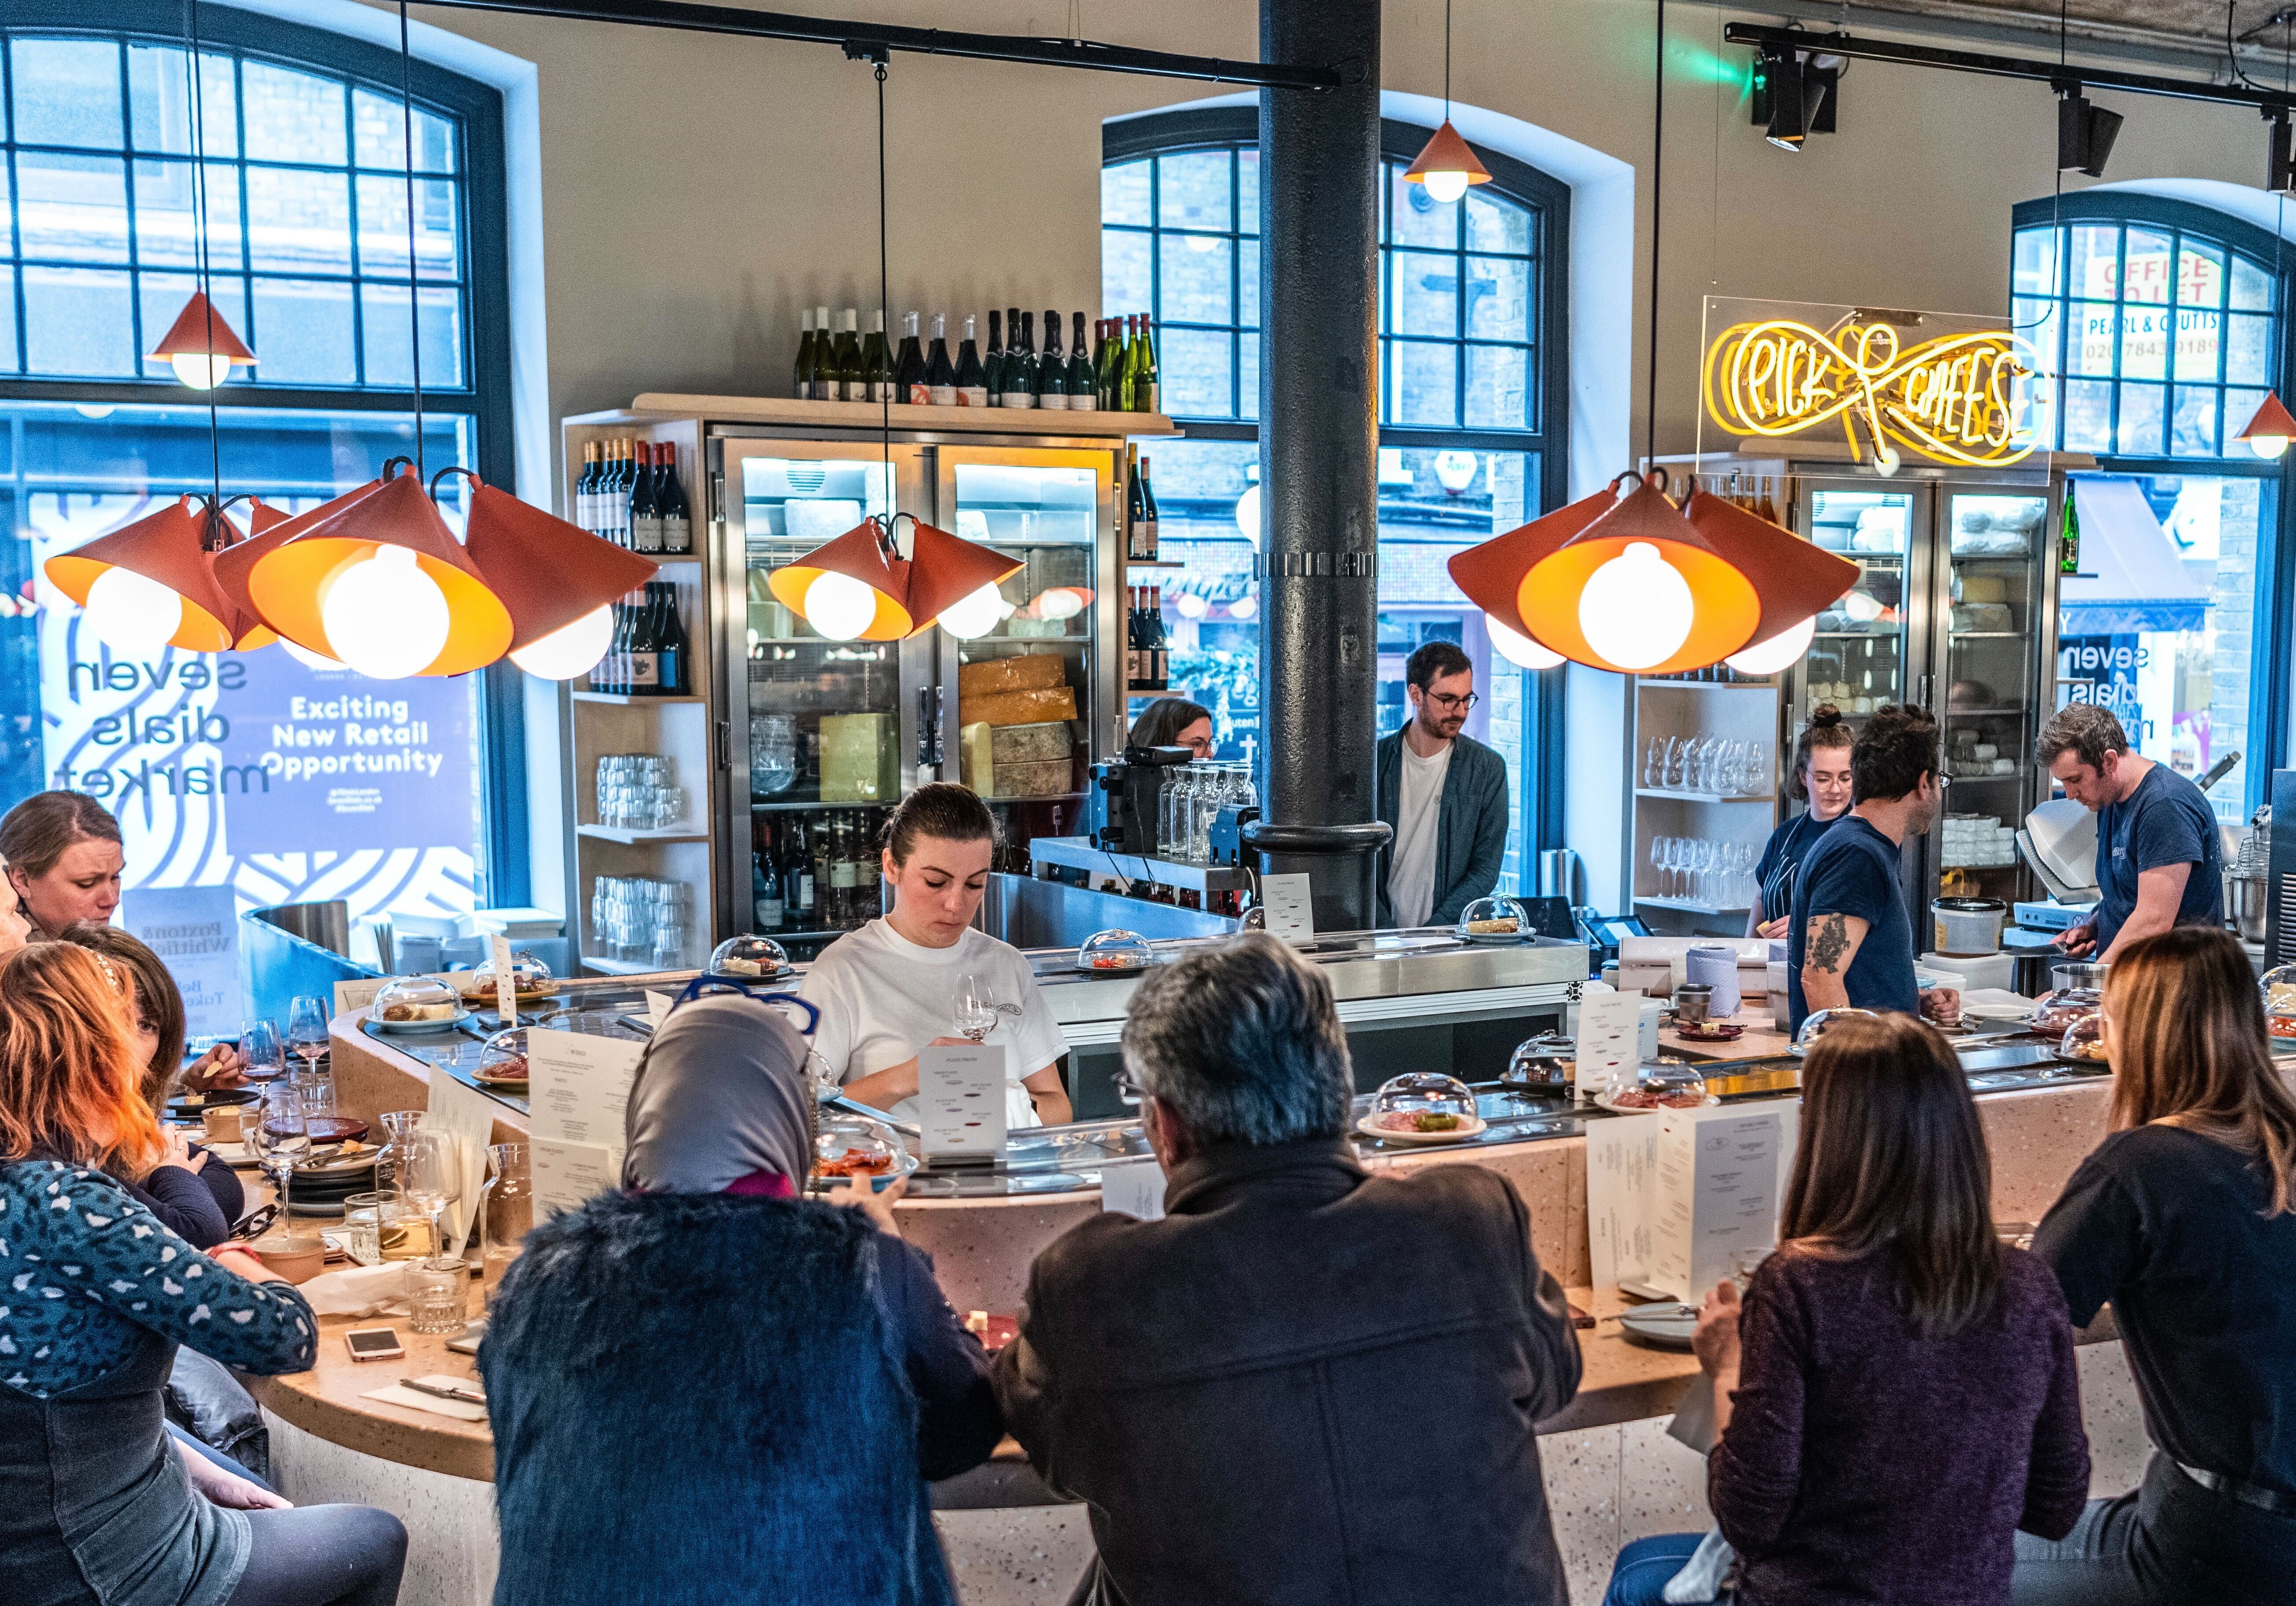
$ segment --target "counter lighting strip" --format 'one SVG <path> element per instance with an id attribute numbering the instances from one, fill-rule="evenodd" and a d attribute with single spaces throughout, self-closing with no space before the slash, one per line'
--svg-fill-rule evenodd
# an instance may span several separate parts
<path id="1" fill-rule="evenodd" d="M 1476 1016 L 1491 1017 L 1517 1012 L 1528 1008 L 1567 1006 L 1574 1002 L 1570 983 L 1546 984 L 1341 1000 L 1336 1005 L 1342 1024 L 1354 1025 L 1415 1019 L 1448 1023 Z M 1063 1037 L 1071 1049 L 1113 1046 L 1119 1043 L 1125 1020 L 1118 1019 L 1059 1024 Z"/>

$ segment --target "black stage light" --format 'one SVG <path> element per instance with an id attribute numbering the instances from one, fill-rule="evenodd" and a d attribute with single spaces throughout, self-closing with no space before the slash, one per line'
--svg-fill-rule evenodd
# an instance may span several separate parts
<path id="1" fill-rule="evenodd" d="M 2270 120 L 2267 167 L 2267 191 L 2284 193 L 2296 192 L 2296 148 L 2292 148 L 2292 132 L 2287 110 L 2280 109 L 2264 113 Z"/>
<path id="2" fill-rule="evenodd" d="M 1839 66 L 1820 67 L 1800 52 L 1766 52 L 1756 68 L 1751 119 L 1764 126 L 1767 141 L 1784 150 L 1798 151 L 1810 133 L 1832 133 L 1835 127 L 1832 97 L 1839 77 Z"/>
<path id="3" fill-rule="evenodd" d="M 2075 86 L 2060 91 L 2058 126 L 2058 170 L 2079 171 L 2093 177 L 2102 177 L 2123 119 L 2119 114 L 2089 102 Z"/>

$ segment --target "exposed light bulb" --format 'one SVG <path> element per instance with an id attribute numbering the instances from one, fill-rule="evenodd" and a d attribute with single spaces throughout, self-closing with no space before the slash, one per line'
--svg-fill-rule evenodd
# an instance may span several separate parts
<path id="1" fill-rule="evenodd" d="M 1182 617 L 1192 620 L 1201 619 L 1208 613 L 1208 603 L 1201 595 L 1190 592 L 1181 592 L 1175 602 L 1176 608 Z"/>
<path id="2" fill-rule="evenodd" d="M 1486 614 L 1485 623 L 1493 648 L 1509 661 L 1527 669 L 1538 670 L 1554 668 L 1565 661 L 1564 657 Z"/>
<path id="3" fill-rule="evenodd" d="M 318 672 L 348 672 L 348 667 L 341 662 L 315 651 L 283 636 L 279 638 L 277 643 L 290 656 L 308 668 Z"/>
<path id="4" fill-rule="evenodd" d="M 1578 612 L 1581 630 L 1595 655 L 1621 670 L 1640 670 L 1660 663 L 1677 651 L 1691 635 L 1696 603 L 1688 582 L 1652 542 L 1636 541 L 1595 570 L 1581 593 Z"/>
<path id="5" fill-rule="evenodd" d="M 2278 459 L 2290 446 L 2290 437 L 2276 435 L 2253 435 L 2248 438 L 2248 444 L 2259 458 L 2267 460 Z"/>
<path id="6" fill-rule="evenodd" d="M 1084 610 L 1087 599 L 1077 588 L 1061 586 L 1049 588 L 1038 594 L 1031 607 L 1036 618 L 1049 621 L 1062 621 L 1075 617 Z"/>
<path id="7" fill-rule="evenodd" d="M 585 674 L 601 661 L 611 643 L 614 624 L 611 603 L 601 607 L 511 652 L 511 660 L 529 675 L 549 680 L 567 680 Z"/>
<path id="8" fill-rule="evenodd" d="M 1884 441 L 1877 445 L 1874 465 L 1877 473 L 1883 478 L 1893 477 L 1902 466 L 1903 457 L 1891 445 Z"/>
<path id="9" fill-rule="evenodd" d="M 874 619 L 877 605 L 875 591 L 865 583 L 838 572 L 824 570 L 808 585 L 802 611 L 807 622 L 817 634 L 830 640 L 849 640 L 858 637 Z"/>
<path id="10" fill-rule="evenodd" d="M 1724 660 L 1729 666 L 1745 674 L 1760 676 L 1777 673 L 1801 660 L 1814 640 L 1816 619 L 1815 615 L 1761 642 L 1753 643 Z"/>
<path id="11" fill-rule="evenodd" d="M 1237 500 L 1234 515 L 1235 524 L 1257 553 L 1259 549 L 1261 537 L 1261 488 L 1256 484 L 1248 487 Z"/>
<path id="12" fill-rule="evenodd" d="M 321 602 L 321 622 L 328 641 L 345 668 L 374 679 L 398 679 L 418 674 L 437 660 L 448 643 L 452 624 L 450 607 L 438 583 L 422 569 L 412 548 L 378 543 L 367 557 L 348 565 L 329 584 Z"/>
<path id="13" fill-rule="evenodd" d="M 86 608 L 88 625 L 100 639 L 119 651 L 144 655 L 155 654 L 167 646 L 182 625 L 183 600 L 175 590 L 133 570 L 115 566 L 99 575 L 89 589 Z"/>
<path id="14" fill-rule="evenodd" d="M 1470 186 L 1470 175 L 1464 171 L 1443 169 L 1430 169 L 1421 176 L 1427 193 L 1436 201 L 1447 204 L 1459 201 Z"/>
<path id="15" fill-rule="evenodd" d="M 213 389 L 229 378 L 233 364 L 230 356 L 198 352 L 185 352 L 170 355 L 168 361 L 180 382 L 187 387 L 197 389 Z"/>
<path id="16" fill-rule="evenodd" d="M 1004 604 L 997 585 L 987 584 L 942 609 L 937 619 L 942 628 L 959 639 L 973 639 L 985 635 L 1000 625 L 1004 616 Z"/>
<path id="17" fill-rule="evenodd" d="M 1248 593 L 1228 603 L 1228 610 L 1232 618 L 1238 620 L 1248 621 L 1256 617 L 1258 607 L 1256 596 Z"/>

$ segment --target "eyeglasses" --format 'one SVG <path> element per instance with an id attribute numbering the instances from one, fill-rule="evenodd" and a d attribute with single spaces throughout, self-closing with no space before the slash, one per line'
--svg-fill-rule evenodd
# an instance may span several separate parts
<path id="1" fill-rule="evenodd" d="M 1471 692 L 1459 697 L 1422 691 L 1421 695 L 1423 701 L 1447 714 L 1465 712 L 1474 707 L 1480 700 L 1479 693 Z"/>
<path id="2" fill-rule="evenodd" d="M 1144 1091 L 1134 1077 L 1128 1067 L 1119 1067 L 1113 1077 L 1113 1086 L 1120 1102 L 1128 1107 L 1137 1107 L 1144 1094 Z"/>

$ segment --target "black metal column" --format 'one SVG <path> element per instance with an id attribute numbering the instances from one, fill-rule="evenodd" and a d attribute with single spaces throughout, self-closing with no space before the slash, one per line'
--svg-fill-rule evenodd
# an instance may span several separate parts
<path id="1" fill-rule="evenodd" d="M 1388 829 L 1374 821 L 1374 744 L 1376 668 L 1377 186 L 1380 166 L 1380 0 L 1261 0 L 1261 61 L 1338 67 L 1342 86 L 1313 93 L 1261 92 L 1261 356 L 1259 406 L 1263 480 L 1261 694 L 1264 745 L 1263 820 L 1251 837 L 1265 873 L 1308 872 L 1314 877 L 1317 930 L 1365 930 L 1374 925 L 1374 876 Z"/>

